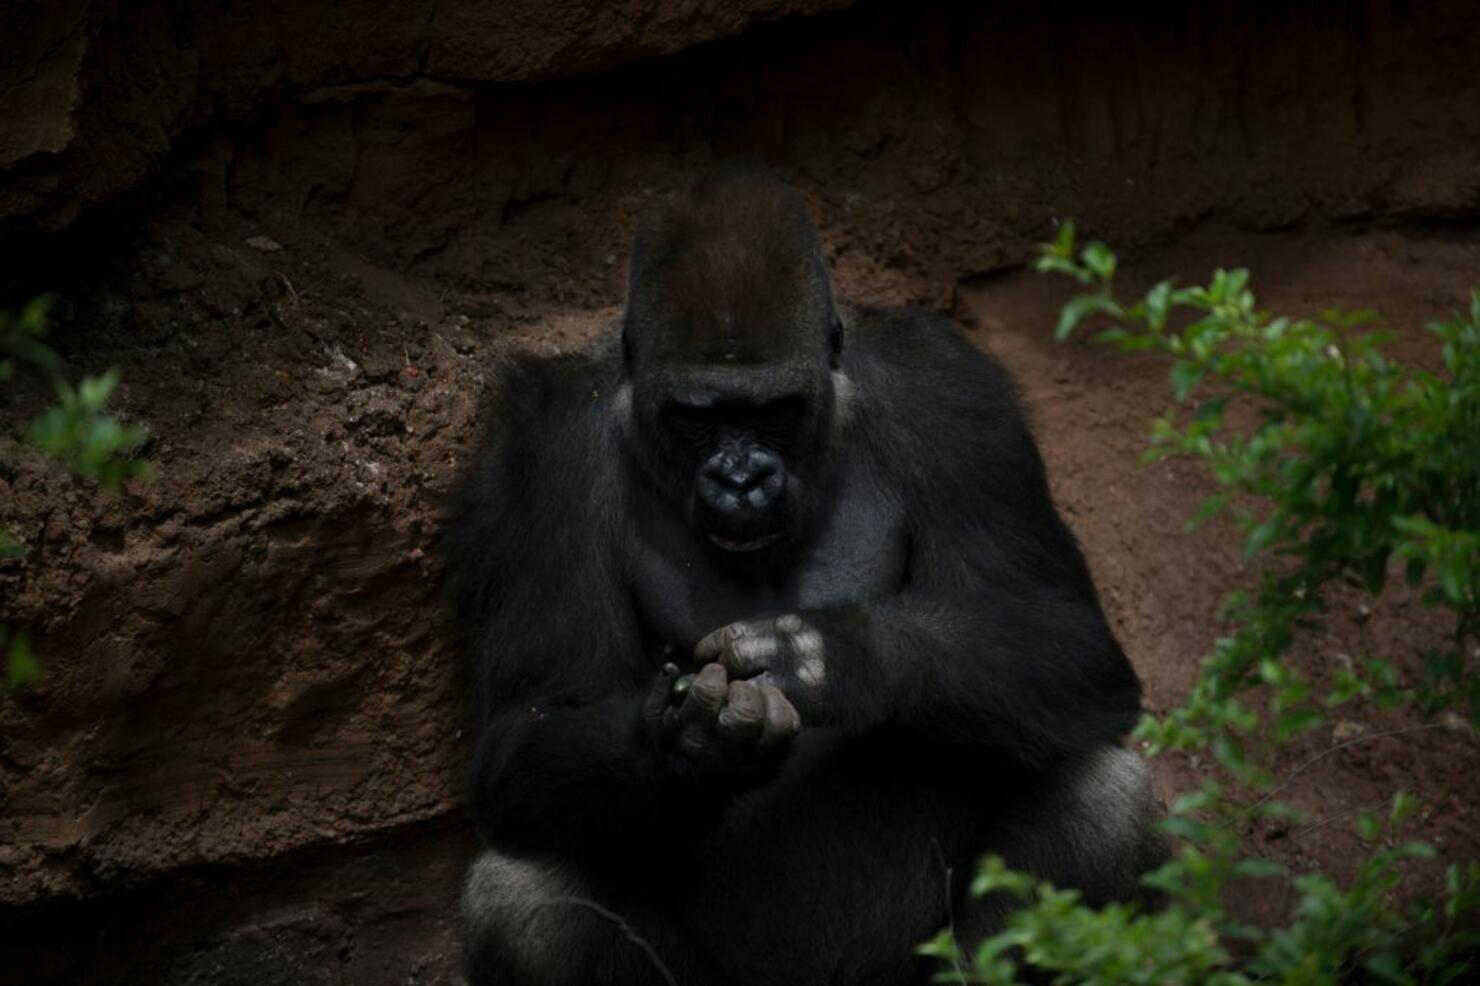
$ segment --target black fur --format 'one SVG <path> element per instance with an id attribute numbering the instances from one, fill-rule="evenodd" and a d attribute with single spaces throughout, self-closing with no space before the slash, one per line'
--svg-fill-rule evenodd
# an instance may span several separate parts
<path id="1" fill-rule="evenodd" d="M 1044 468 L 1007 370 L 928 312 L 834 305 L 810 223 L 793 192 L 756 175 L 719 176 L 660 206 L 639 235 L 621 343 L 614 331 L 587 355 L 517 360 L 497 378 L 489 431 L 457 495 L 448 530 L 457 608 L 471 635 L 481 717 L 472 795 L 487 842 L 500 854 L 560 873 L 582 891 L 528 908 L 517 929 L 470 928 L 469 977 L 476 983 L 549 979 L 520 964 L 524 944 L 568 937 L 569 982 L 662 982 L 642 939 L 680 983 L 884 983 L 914 981 L 929 971 L 911 950 L 949 920 L 978 935 L 999 919 L 963 897 L 974 860 L 991 851 L 1106 900 L 1134 893 L 1134 874 L 1157 855 L 1152 837 L 1090 838 L 1105 806 L 1072 804 L 1084 766 L 1126 734 L 1140 711 L 1140 685 L 1105 621 L 1079 547 L 1051 504 Z M 666 431 L 664 402 L 707 371 L 723 371 L 721 424 L 786 391 L 807 408 L 781 441 L 743 425 L 725 432 L 737 443 L 779 448 L 789 476 L 785 504 L 754 523 L 785 526 L 777 545 L 741 555 L 718 549 L 694 509 L 693 464 Z M 689 671 L 699 639 L 727 623 L 786 615 L 804 629 L 766 645 L 759 683 L 772 684 L 801 718 L 800 734 L 767 731 L 762 753 L 714 725 L 694 696 L 668 700 L 672 662 Z M 731 648 L 713 676 L 727 705 L 753 696 L 724 684 L 753 674 Z M 622 929 L 575 898 L 592 901 L 629 924 Z"/>

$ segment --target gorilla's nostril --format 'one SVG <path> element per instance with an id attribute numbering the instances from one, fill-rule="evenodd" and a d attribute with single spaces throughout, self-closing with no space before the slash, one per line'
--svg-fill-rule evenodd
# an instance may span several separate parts
<path id="1" fill-rule="evenodd" d="M 716 506 L 721 513 L 732 514 L 738 512 L 741 507 L 740 499 L 736 494 L 729 492 L 724 492 L 716 499 Z"/>
<path id="2" fill-rule="evenodd" d="M 747 498 L 750 506 L 757 510 L 765 509 L 770 503 L 772 498 L 764 487 L 758 486 L 749 491 Z"/>
<path id="3" fill-rule="evenodd" d="M 753 487 L 759 482 L 759 478 L 755 473 L 737 468 L 726 473 L 724 477 L 729 486 L 741 492 L 747 491 Z"/>
<path id="4" fill-rule="evenodd" d="M 769 475 L 776 470 L 777 463 L 774 456 L 760 451 L 753 451 L 748 454 L 746 465 L 751 472 L 761 476 Z"/>

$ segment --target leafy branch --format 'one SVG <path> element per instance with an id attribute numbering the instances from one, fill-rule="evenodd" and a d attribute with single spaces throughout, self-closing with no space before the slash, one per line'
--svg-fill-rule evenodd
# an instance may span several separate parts
<path id="1" fill-rule="evenodd" d="M 1008 895 L 1021 903 L 1004 928 L 966 957 L 949 928 L 920 951 L 952 962 L 938 982 L 1015 982 L 1020 965 L 1035 967 L 1057 983 L 1335 984 L 1360 975 L 1388 983 L 1452 983 L 1470 973 L 1480 942 L 1471 914 L 1480 906 L 1480 862 L 1450 865 L 1441 901 L 1416 897 L 1400 910 L 1394 903 L 1408 866 L 1433 859 L 1435 850 L 1421 842 L 1394 842 L 1418 801 L 1399 791 L 1385 817 L 1363 812 L 1356 829 L 1372 851 L 1346 887 L 1319 871 L 1292 877 L 1272 861 L 1244 856 L 1240 834 L 1257 818 L 1299 818 L 1261 764 L 1271 752 L 1324 723 L 1327 709 L 1359 698 L 1389 709 L 1408 702 L 1427 715 L 1464 702 L 1472 723 L 1480 723 L 1480 677 L 1473 663 L 1480 613 L 1480 291 L 1473 292 L 1468 313 L 1428 327 L 1443 354 L 1441 373 L 1395 362 L 1382 352 L 1391 335 L 1367 329 L 1374 314 L 1327 312 L 1318 320 L 1278 316 L 1258 309 L 1245 270 L 1216 271 L 1206 287 L 1159 282 L 1134 303 L 1121 302 L 1113 291 L 1118 259 L 1102 242 L 1076 250 L 1073 226 L 1066 224 L 1036 262 L 1038 270 L 1066 275 L 1087 289 L 1064 305 L 1054 333 L 1064 340 L 1089 318 L 1102 324 L 1095 338 L 1127 351 L 1160 353 L 1170 359 L 1170 385 L 1180 407 L 1152 422 L 1147 461 L 1178 454 L 1201 462 L 1221 489 L 1201 503 L 1188 527 L 1228 513 L 1244 532 L 1244 558 L 1267 561 L 1255 587 L 1228 595 L 1222 610 L 1232 632 L 1216 641 L 1189 696 L 1163 717 L 1145 716 L 1136 733 L 1152 754 L 1167 749 L 1210 751 L 1240 791 L 1265 793 L 1242 804 L 1214 778 L 1176 800 L 1162 826 L 1182 844 L 1176 858 L 1143 879 L 1170 902 L 1156 914 L 1121 904 L 1093 911 L 1078 896 L 988 859 L 972 892 Z M 1451 621 L 1446 643 L 1426 654 L 1419 680 L 1407 681 L 1393 662 L 1381 657 L 1332 667 L 1325 695 L 1287 655 L 1301 633 L 1318 627 L 1339 587 L 1379 596 L 1397 568 L 1424 605 L 1446 611 Z M 1298 899 L 1287 926 L 1272 931 L 1239 925 L 1223 910 L 1222 889 L 1235 878 L 1286 880 Z M 1241 967 L 1226 942 L 1247 941 Z"/>
<path id="2" fill-rule="evenodd" d="M 110 492 L 117 492 L 128 480 L 151 476 L 150 465 L 136 456 L 149 437 L 145 428 L 125 423 L 106 413 L 107 405 L 121 378 L 116 370 L 81 379 L 74 387 L 66 378 L 64 362 L 45 341 L 49 326 L 50 299 L 43 295 L 16 312 L 0 311 L 0 383 L 12 380 L 19 369 L 28 369 L 47 379 L 56 400 L 19 431 L 26 446 L 59 463 L 74 477 L 95 482 Z M 0 623 L 0 652 L 6 655 L 6 673 L 0 690 L 11 694 L 31 684 L 40 674 L 40 666 L 32 650 L 28 630 Z M 23 558 L 27 552 L 23 540 L 12 531 L 0 525 L 0 560 Z"/>

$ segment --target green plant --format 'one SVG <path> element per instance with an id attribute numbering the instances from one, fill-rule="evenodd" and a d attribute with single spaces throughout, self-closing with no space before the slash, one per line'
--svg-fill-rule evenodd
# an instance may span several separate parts
<path id="1" fill-rule="evenodd" d="M 986 861 L 973 890 L 1016 895 L 1024 904 L 1004 929 L 967 957 L 947 930 L 922 950 L 953 962 L 941 981 L 1010 983 L 1025 964 L 1062 983 L 1335 983 L 1359 974 L 1383 982 L 1454 982 L 1470 972 L 1480 936 L 1463 918 L 1480 903 L 1480 863 L 1455 864 L 1446 871 L 1444 898 L 1397 903 L 1405 865 L 1430 860 L 1434 850 L 1422 843 L 1393 841 L 1417 802 L 1399 791 L 1385 819 L 1369 812 L 1358 819 L 1358 832 L 1374 849 L 1345 887 L 1321 872 L 1290 877 L 1274 862 L 1243 856 L 1240 834 L 1254 818 L 1299 815 L 1280 801 L 1265 762 L 1272 751 L 1324 722 L 1327 709 L 1355 700 L 1414 706 L 1428 716 L 1463 702 L 1473 723 L 1480 723 L 1480 681 L 1473 658 L 1480 619 L 1480 291 L 1474 292 L 1468 314 L 1429 327 L 1441 346 L 1442 373 L 1393 362 L 1381 349 L 1390 336 L 1363 328 L 1374 315 L 1328 312 L 1319 320 L 1287 318 L 1258 310 L 1244 270 L 1217 271 L 1206 287 L 1159 283 L 1133 304 L 1121 303 L 1113 292 L 1117 258 L 1102 242 L 1075 249 L 1073 226 L 1065 225 L 1039 258 L 1038 270 L 1068 275 L 1087 289 L 1064 306 L 1055 333 L 1062 340 L 1092 315 L 1109 323 L 1096 337 L 1130 351 L 1156 351 L 1171 359 L 1171 388 L 1185 410 L 1153 421 L 1148 459 L 1181 454 L 1202 462 L 1221 489 L 1197 509 L 1190 526 L 1229 511 L 1245 533 L 1245 557 L 1267 562 L 1255 588 L 1230 594 L 1222 612 L 1233 631 L 1217 640 L 1188 699 L 1161 718 L 1145 717 L 1136 734 L 1153 754 L 1166 749 L 1209 751 L 1227 775 L 1177 799 L 1163 824 L 1183 845 L 1175 859 L 1145 879 L 1171 901 L 1166 910 L 1148 915 L 1123 905 L 1092 911 L 1074 894 Z M 1331 686 L 1319 691 L 1310 672 L 1287 657 L 1300 633 L 1318 625 L 1342 586 L 1377 596 L 1397 565 L 1425 605 L 1448 612 L 1452 625 L 1445 644 L 1425 655 L 1421 673 L 1410 681 L 1383 656 L 1327 669 Z M 1233 878 L 1289 879 L 1297 900 L 1287 926 L 1271 931 L 1237 925 L 1222 908 L 1221 889 Z M 1238 939 L 1250 958 L 1236 964 L 1227 944 Z"/>
<path id="2" fill-rule="evenodd" d="M 0 311 L 0 383 L 12 379 L 19 368 L 26 367 L 46 377 L 55 395 L 55 402 L 20 429 L 24 445 L 63 465 L 73 476 L 95 482 L 115 493 L 130 479 L 149 476 L 149 465 L 135 455 L 148 438 L 145 428 L 124 423 L 104 412 L 119 379 L 118 371 L 112 369 L 99 376 L 83 378 L 75 387 L 65 378 L 63 361 L 44 341 L 48 330 L 50 299 L 41 296 L 16 312 Z M 12 693 L 34 681 L 40 672 L 26 629 L 0 624 L 0 651 L 6 655 L 6 675 L 0 689 Z M 12 531 L 0 525 L 0 559 L 25 557 L 25 543 Z"/>

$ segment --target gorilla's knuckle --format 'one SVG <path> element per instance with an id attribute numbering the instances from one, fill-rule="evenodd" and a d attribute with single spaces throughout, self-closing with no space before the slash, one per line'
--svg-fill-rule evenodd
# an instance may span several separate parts
<path id="1" fill-rule="evenodd" d="M 751 715 L 744 715 L 727 710 L 719 716 L 718 729 L 725 740 L 732 742 L 745 740 L 756 735 L 761 731 L 762 721 L 760 717 Z"/>
<path id="2" fill-rule="evenodd" d="M 696 726 L 690 726 L 680 731 L 677 737 L 675 745 L 680 752 L 691 759 L 703 758 L 713 750 L 714 746 L 711 730 Z"/>
<path id="3" fill-rule="evenodd" d="M 745 669 L 766 668 L 781 652 L 781 643 L 775 636 L 747 636 L 732 643 L 726 653 L 735 664 Z"/>
<path id="4" fill-rule="evenodd" d="M 752 727 L 758 725 L 764 717 L 762 708 L 754 702 L 738 702 L 726 706 L 721 712 L 719 718 L 719 726 L 735 730 L 747 731 Z"/>
<path id="5" fill-rule="evenodd" d="M 776 630 L 781 633 L 786 634 L 794 633 L 801 630 L 805 624 L 803 620 L 799 615 L 793 614 L 787 614 L 776 618 L 774 625 Z"/>

